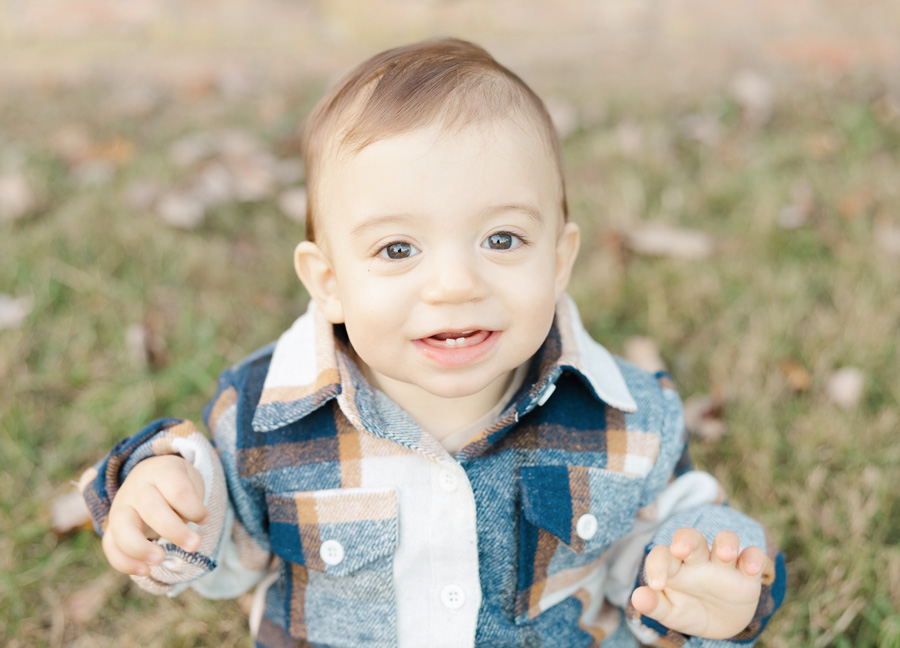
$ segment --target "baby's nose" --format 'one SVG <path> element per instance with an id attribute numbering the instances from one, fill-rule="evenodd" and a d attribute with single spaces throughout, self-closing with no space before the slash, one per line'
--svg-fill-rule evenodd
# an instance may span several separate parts
<path id="1" fill-rule="evenodd" d="M 460 303 L 482 299 L 485 295 L 485 283 L 480 275 L 476 260 L 465 255 L 444 255 L 440 258 L 433 259 L 422 293 L 424 302 L 432 303 Z"/>

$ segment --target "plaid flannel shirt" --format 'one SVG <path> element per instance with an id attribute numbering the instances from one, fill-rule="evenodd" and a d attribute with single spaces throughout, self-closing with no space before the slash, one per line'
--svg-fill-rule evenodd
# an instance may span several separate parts
<path id="1" fill-rule="evenodd" d="M 102 533 L 113 496 L 132 466 L 150 456 L 175 452 L 193 463 L 204 477 L 209 518 L 200 528 L 201 547 L 191 554 L 160 538 L 168 558 L 137 583 L 149 591 L 173 595 L 189 585 L 209 597 L 233 597 L 257 585 L 251 628 L 257 646 L 335 648 L 545 647 L 694 646 L 721 648 L 752 644 L 785 596 L 784 558 L 757 523 L 726 506 L 717 482 L 708 474 L 690 470 L 680 401 L 666 373 L 651 375 L 610 354 L 587 335 L 568 296 L 560 302 L 550 335 L 530 364 L 526 380 L 496 421 L 452 457 L 401 409 L 366 382 L 340 337 L 313 305 L 280 339 L 221 374 L 216 394 L 203 413 L 215 445 L 189 422 L 175 419 L 158 420 L 116 446 L 109 455 L 82 476 L 82 489 L 98 531 Z M 769 557 L 757 613 L 747 629 L 729 641 L 683 636 L 637 614 L 629 604 L 631 592 L 646 581 L 642 566 L 646 554 L 684 525 L 697 528 L 710 540 L 723 528 L 737 532 L 743 546 L 759 545 Z"/>

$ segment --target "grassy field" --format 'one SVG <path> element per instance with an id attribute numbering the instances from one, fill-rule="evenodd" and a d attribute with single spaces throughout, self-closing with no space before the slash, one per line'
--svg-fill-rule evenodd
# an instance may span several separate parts
<path id="1" fill-rule="evenodd" d="M 788 557 L 789 593 L 762 644 L 771 647 L 900 647 L 900 439 L 900 255 L 889 241 L 900 225 L 900 95 L 872 78 L 844 78 L 805 85 L 776 85 L 770 114 L 756 120 L 726 87 L 698 94 L 580 96 L 558 92 L 582 116 L 565 140 L 571 211 L 585 233 L 572 291 L 593 334 L 617 353 L 637 334 L 655 339 L 684 397 L 717 394 L 725 435 L 694 441 L 694 462 L 719 478 L 737 507 L 764 521 Z M 295 125 L 321 91 L 320 83 L 290 87 L 262 82 L 242 93 L 211 86 L 124 85 L 97 78 L 89 83 L 5 88 L 0 96 L 0 174 L 30 187 L 21 218 L 0 221 L 0 294 L 31 300 L 31 311 L 21 324 L 0 331 L 0 643 L 11 648 L 50 646 L 246 646 L 245 601 L 211 604 L 189 593 L 175 600 L 147 596 L 107 569 L 96 536 L 87 529 L 58 536 L 50 530 L 49 504 L 110 445 L 154 417 L 175 414 L 197 419 L 219 371 L 277 336 L 303 310 L 306 299 L 289 261 L 303 228 L 279 209 L 279 196 L 297 181 Z M 692 229 L 712 237 L 715 252 L 702 260 L 633 253 L 628 233 L 647 221 Z M 828 393 L 833 373 L 850 366 L 864 375 L 862 397 L 842 407 Z M 171 226 L 160 217 L 196 217 L 200 195 L 206 217 L 188 228 Z M 224 178 L 236 171 L 256 181 L 235 197 Z"/>

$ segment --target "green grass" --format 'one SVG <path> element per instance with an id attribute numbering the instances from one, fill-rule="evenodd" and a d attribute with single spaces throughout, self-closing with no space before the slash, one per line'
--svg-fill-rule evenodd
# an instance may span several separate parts
<path id="1" fill-rule="evenodd" d="M 900 260 L 879 249 L 873 227 L 876 218 L 898 219 L 900 119 L 877 107 L 883 89 L 874 82 L 846 79 L 836 84 L 781 87 L 771 120 L 762 129 L 749 128 L 726 93 L 691 97 L 637 96 L 613 99 L 595 122 L 587 122 L 565 142 L 572 216 L 583 228 L 583 247 L 571 289 L 593 334 L 616 352 L 631 335 L 646 335 L 656 339 L 684 397 L 717 389 L 725 399 L 726 436 L 718 442 L 695 441 L 694 463 L 718 477 L 738 507 L 763 521 L 788 556 L 789 592 L 762 643 L 766 646 L 900 646 L 900 490 L 896 485 L 900 420 Z M 197 418 L 219 371 L 277 336 L 302 311 L 306 298 L 290 267 L 292 248 L 303 232 L 269 201 L 215 207 L 199 230 L 183 231 L 164 225 L 151 211 L 129 207 L 128 188 L 139 179 L 176 187 L 186 172 L 171 165 L 168 147 L 187 133 L 243 128 L 280 157 L 295 155 L 293 129 L 321 87 L 265 87 L 255 95 L 231 100 L 162 88 L 155 109 L 137 116 L 115 111 L 115 85 L 97 80 L 81 87 L 19 88 L 0 96 L 0 154 L 13 159 L 38 188 L 44 204 L 30 219 L 0 225 L 0 293 L 34 297 L 34 308 L 23 327 L 0 331 L 0 630 L 7 646 L 234 646 L 246 643 L 246 618 L 237 603 L 208 603 L 189 593 L 175 600 L 149 597 L 119 577 L 107 602 L 86 625 L 76 625 L 58 612 L 61 602 L 108 572 L 94 533 L 85 530 L 59 538 L 49 531 L 48 504 L 110 445 L 154 417 L 173 414 Z M 654 259 L 619 253 L 612 236 L 651 219 L 704 230 L 716 237 L 719 252 L 705 261 Z M 120 138 L 135 148 L 109 181 L 92 187 L 80 184 L 60 150 L 61 130 L 76 127 L 98 145 Z M 124 331 L 141 321 L 150 321 L 165 342 L 164 356 L 156 368 L 137 367 L 130 361 Z M 825 386 L 833 370 L 856 366 L 866 373 L 866 392 L 858 407 L 846 412 L 829 401 Z M 782 229 L 775 218 L 799 181 L 810 186 L 816 205 L 810 222 L 797 230 Z M 705 145 L 683 136 L 683 117 L 703 111 L 719 119 L 719 141 Z M 627 119 L 643 133 L 643 148 L 627 154 L 620 146 L 616 129 Z M 789 360 L 809 371 L 809 388 L 795 392 L 780 367 Z"/>

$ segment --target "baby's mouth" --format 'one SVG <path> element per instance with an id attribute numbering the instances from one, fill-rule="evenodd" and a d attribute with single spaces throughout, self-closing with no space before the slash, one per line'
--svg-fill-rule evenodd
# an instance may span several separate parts
<path id="1" fill-rule="evenodd" d="M 422 341 L 430 346 L 441 348 L 461 348 L 473 346 L 482 342 L 490 336 L 491 331 L 478 329 L 470 329 L 472 330 L 442 332 L 425 338 L 421 338 Z"/>

